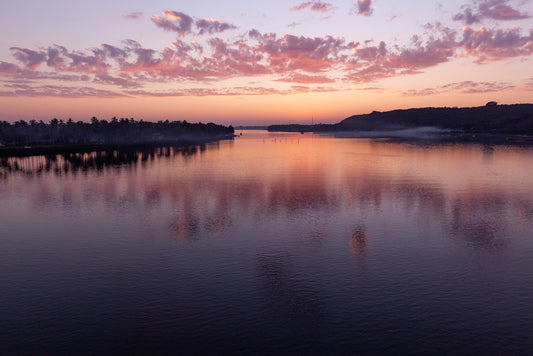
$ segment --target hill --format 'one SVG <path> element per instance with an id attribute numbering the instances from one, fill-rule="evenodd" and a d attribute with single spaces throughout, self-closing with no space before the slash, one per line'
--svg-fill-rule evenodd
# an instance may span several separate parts
<path id="1" fill-rule="evenodd" d="M 496 103 L 490 102 L 486 106 L 465 108 L 433 107 L 398 110 L 383 112 L 375 111 L 369 114 L 351 116 L 336 124 L 326 125 L 275 125 L 268 127 L 269 131 L 312 132 L 357 131 L 389 131 L 425 127 L 434 127 L 467 133 L 510 134 L 533 135 L 533 104 L 496 105 Z"/>

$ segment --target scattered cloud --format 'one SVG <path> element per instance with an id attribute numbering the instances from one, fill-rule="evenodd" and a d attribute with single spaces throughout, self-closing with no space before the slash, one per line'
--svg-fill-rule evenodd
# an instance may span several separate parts
<path id="1" fill-rule="evenodd" d="M 134 39 L 128 39 L 117 45 L 104 43 L 78 52 L 58 45 L 35 49 L 16 47 L 10 49 L 15 62 L 0 61 L 0 90 L 12 91 L 13 95 L 44 96 L 60 95 L 59 84 L 68 82 L 80 84 L 79 89 L 73 91 L 72 97 L 100 95 L 104 97 L 126 95 L 150 95 L 146 87 L 153 83 L 208 83 L 235 78 L 261 78 L 282 87 L 284 82 L 294 84 L 290 89 L 266 89 L 262 87 L 242 87 L 211 91 L 207 89 L 190 89 L 166 93 L 154 92 L 155 96 L 202 95 L 264 95 L 270 93 L 280 94 L 333 89 L 319 86 L 325 84 L 340 86 L 347 83 L 373 83 L 383 78 L 420 73 L 427 69 L 459 57 L 471 58 L 474 63 L 481 64 L 517 57 L 533 56 L 533 30 L 526 34 L 516 27 L 491 29 L 464 27 L 460 30 L 455 30 L 438 23 L 425 25 L 423 34 L 413 36 L 411 42 L 402 46 L 395 43 L 365 41 L 361 43 L 334 36 L 311 37 L 287 34 L 265 33 L 252 29 L 231 37 L 220 33 L 236 28 L 235 26 L 215 19 L 196 19 L 178 11 L 164 11 L 161 16 L 155 15 L 150 19 L 160 28 L 177 34 L 176 39 L 166 47 L 157 49 L 145 47 Z M 511 87 L 502 87 L 490 82 L 478 83 L 462 82 L 453 87 L 430 88 L 404 92 L 406 96 L 433 95 L 447 90 L 465 93 L 505 90 Z M 486 0 L 478 3 L 480 8 L 484 4 L 492 11 L 508 3 L 504 0 Z M 363 14 L 371 12 L 372 1 L 358 1 L 358 8 Z M 89 91 L 87 82 L 102 88 L 114 88 L 108 91 Z M 298 5 L 311 10 L 313 5 L 326 3 L 312 1 Z M 36 89 L 12 86 L 13 80 Z M 43 82 L 56 84 L 43 87 Z"/>
<path id="2" fill-rule="evenodd" d="M 418 96 L 428 96 L 451 92 L 465 94 L 472 94 L 496 92 L 504 91 L 514 89 L 515 86 L 506 82 L 485 82 L 463 81 L 448 84 L 433 88 L 427 88 L 419 90 L 413 89 L 403 92 L 403 96 L 409 97 Z"/>
<path id="3" fill-rule="evenodd" d="M 482 64 L 497 60 L 521 56 L 528 56 L 533 54 L 533 30 L 527 35 L 522 37 L 520 29 L 513 27 L 506 30 L 502 29 L 492 30 L 482 27 L 477 30 L 466 27 L 463 30 L 463 39 L 459 44 L 464 50 L 465 54 L 476 58 L 476 63 Z"/>
<path id="4" fill-rule="evenodd" d="M 531 16 L 514 8 L 509 5 L 510 0 L 482 0 L 476 2 L 476 8 L 472 9 L 470 6 L 464 6 L 462 12 L 458 13 L 453 16 L 453 20 L 462 22 L 468 25 L 470 25 L 481 22 L 484 18 L 496 20 L 518 20 L 530 18 Z"/>
<path id="5" fill-rule="evenodd" d="M 472 12 L 472 9 L 468 8 L 467 7 L 464 11 L 453 16 L 453 20 L 455 21 L 459 21 L 463 22 L 467 25 L 471 25 L 479 22 L 483 19 L 481 14 L 477 14 Z"/>
<path id="6" fill-rule="evenodd" d="M 173 10 L 168 10 L 163 12 L 163 16 L 153 15 L 151 19 L 157 26 L 167 31 L 172 32 L 176 32 L 180 36 L 184 36 L 192 32 L 193 18 L 181 12 L 171 11 Z"/>
<path id="7" fill-rule="evenodd" d="M 292 73 L 284 77 L 277 79 L 277 81 L 284 82 L 289 82 L 305 84 L 313 84 L 334 83 L 335 80 L 323 75 L 309 75 L 298 73 Z"/>
<path id="8" fill-rule="evenodd" d="M 189 34 L 194 34 L 198 35 L 220 33 L 227 30 L 235 29 L 237 27 L 228 23 L 222 22 L 216 19 L 200 19 L 194 20 L 192 17 L 181 12 L 167 10 L 162 13 L 162 16 L 154 15 L 151 18 L 152 22 L 157 26 L 167 31 L 176 33 L 178 37 L 183 37 Z"/>
<path id="9" fill-rule="evenodd" d="M 208 33 L 209 34 L 219 33 L 228 30 L 237 28 L 233 25 L 228 23 L 223 23 L 218 20 L 214 19 L 201 19 L 196 21 L 196 27 L 199 29 L 198 34 L 201 35 Z"/>
<path id="10" fill-rule="evenodd" d="M 295 6 L 290 9 L 292 11 L 297 11 L 308 10 L 317 12 L 326 13 L 331 12 L 335 10 L 335 8 L 332 4 L 325 2 L 323 2 L 318 0 L 314 0 L 312 1 L 304 2 L 299 5 Z"/>
<path id="11" fill-rule="evenodd" d="M 288 89 L 280 89 L 260 87 L 238 87 L 217 89 L 209 88 L 202 88 L 188 89 L 169 91 L 158 92 L 138 90 L 127 91 L 127 94 L 134 96 L 159 97 L 170 97 L 193 96 L 239 96 L 262 95 L 286 95 L 311 93 L 334 92 L 340 90 L 332 87 L 325 87 L 321 86 L 317 87 L 313 87 L 297 85 L 293 85 Z"/>
<path id="12" fill-rule="evenodd" d="M 0 97 L 16 97 L 20 96 L 31 97 L 51 97 L 74 98 L 90 97 L 109 98 L 126 97 L 127 95 L 121 92 L 99 89 L 91 87 L 72 87 L 53 85 L 39 85 L 15 84 L 9 85 L 3 85 L 9 90 L 4 90 L 0 89 Z"/>
<path id="13" fill-rule="evenodd" d="M 10 47 L 10 49 L 14 57 L 19 61 L 24 64 L 26 68 L 33 70 L 42 63 L 46 60 L 47 56 L 44 50 L 40 50 L 36 51 L 29 48 Z"/>
<path id="14" fill-rule="evenodd" d="M 508 5 L 509 0 L 487 0 L 480 3 L 479 8 L 481 14 L 485 17 L 490 18 L 496 20 L 516 20 L 523 19 L 531 17 L 530 16 L 515 9 Z"/>
<path id="15" fill-rule="evenodd" d="M 132 12 L 124 16 L 124 18 L 132 20 L 136 20 L 140 19 L 143 15 L 143 13 L 141 12 Z"/>
<path id="16" fill-rule="evenodd" d="M 353 9 L 352 12 L 358 15 L 366 16 L 370 16 L 374 13 L 374 8 L 372 7 L 371 6 L 374 1 L 375 0 L 357 0 L 356 4 L 355 4 Z"/>

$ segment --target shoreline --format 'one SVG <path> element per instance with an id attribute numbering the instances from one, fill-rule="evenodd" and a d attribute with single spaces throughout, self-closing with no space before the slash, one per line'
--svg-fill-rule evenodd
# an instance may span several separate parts
<path id="1" fill-rule="evenodd" d="M 201 145 L 227 140 L 231 140 L 235 137 L 234 133 L 229 135 L 202 137 L 171 140 L 157 141 L 133 142 L 105 143 L 66 144 L 13 146 L 0 146 L 0 157 L 16 157 L 35 156 L 74 153 L 84 153 L 97 151 L 118 150 L 140 150 L 148 148 L 167 147 L 183 147 Z"/>

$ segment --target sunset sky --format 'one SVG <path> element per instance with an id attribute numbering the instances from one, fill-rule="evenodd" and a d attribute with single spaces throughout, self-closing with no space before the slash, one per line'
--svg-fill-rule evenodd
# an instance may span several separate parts
<path id="1" fill-rule="evenodd" d="M 106 120 L 114 116 L 150 120 L 169 119 L 237 124 L 256 124 L 294 122 L 336 122 L 350 115 L 401 108 L 431 106 L 480 106 L 491 100 L 504 104 L 533 102 L 533 0 L 422 1 L 374 0 L 344 1 L 289 1 L 273 0 L 266 2 L 243 0 L 212 1 L 204 0 L 187 1 L 101 0 L 84 1 L 62 0 L 17 0 L 0 3 L 0 120 L 61 119 L 89 120 L 93 115 Z"/>

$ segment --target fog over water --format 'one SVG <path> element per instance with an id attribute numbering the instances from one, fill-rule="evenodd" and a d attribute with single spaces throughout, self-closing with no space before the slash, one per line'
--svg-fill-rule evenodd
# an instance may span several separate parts
<path id="1" fill-rule="evenodd" d="M 261 131 L 246 131 L 234 140 L 183 149 L 165 148 L 143 151 L 117 151 L 0 159 L 0 267 L 2 298 L 1 352 L 161 352 L 218 353 L 224 352 L 373 353 L 526 352 L 532 349 L 533 293 L 533 147 L 455 143 L 396 143 L 379 139 L 343 138 L 309 134 L 274 134 Z"/>

